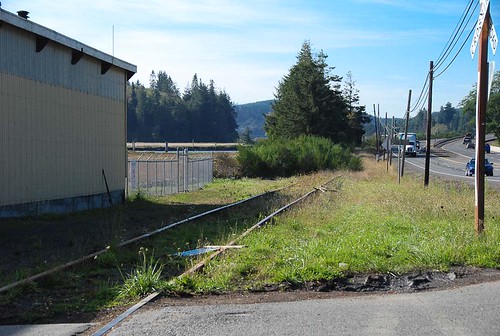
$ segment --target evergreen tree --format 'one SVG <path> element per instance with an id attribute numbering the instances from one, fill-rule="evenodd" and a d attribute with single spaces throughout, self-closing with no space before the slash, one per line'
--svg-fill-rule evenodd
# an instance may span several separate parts
<path id="1" fill-rule="evenodd" d="M 251 131 L 249 127 L 246 127 L 242 132 L 240 135 L 239 140 L 241 143 L 250 145 L 254 143 L 254 140 L 253 142 Z"/>
<path id="2" fill-rule="evenodd" d="M 500 72 L 495 72 L 494 76 L 491 89 L 489 102 L 488 103 L 488 107 L 486 119 L 487 126 L 486 128 L 487 132 L 493 132 L 498 139 L 500 139 Z"/>
<path id="3" fill-rule="evenodd" d="M 218 135 L 215 140 L 221 142 L 231 142 L 238 138 L 237 130 L 238 126 L 236 122 L 236 111 L 235 106 L 226 92 L 220 92 L 217 96 L 217 102 L 216 106 L 217 112 L 217 128 L 214 130 L 216 135 Z"/>
<path id="4" fill-rule="evenodd" d="M 127 102 L 128 112 L 127 118 L 128 124 L 128 141 L 138 140 L 143 141 L 173 141 L 186 142 L 194 140 L 201 141 L 233 142 L 238 138 L 235 108 L 228 95 L 224 92 L 218 92 L 215 88 L 215 83 L 211 81 L 209 87 L 201 82 L 195 73 L 192 83 L 181 96 L 177 87 L 169 75 L 162 71 L 157 74 L 153 71 L 150 76 L 150 87 L 146 88 L 138 82 L 128 86 L 128 98 Z"/>
<path id="5" fill-rule="evenodd" d="M 456 113 L 457 112 L 450 102 L 448 102 L 445 106 L 445 107 L 441 106 L 440 113 L 438 114 L 437 123 L 446 125 L 448 129 L 453 129 L 453 120 Z"/>
<path id="6" fill-rule="evenodd" d="M 353 80 L 352 73 L 349 71 L 346 75 L 344 86 L 343 94 L 347 105 L 347 119 L 349 127 L 347 132 L 349 137 L 355 145 L 360 145 L 362 141 L 362 138 L 365 133 L 363 125 L 371 121 L 371 117 L 365 112 L 366 108 L 365 106 L 359 106 L 359 91 L 355 87 L 355 81 Z"/>
<path id="7" fill-rule="evenodd" d="M 426 131 L 427 110 L 423 107 L 412 120 L 411 127 L 412 130 L 417 133 L 425 133 Z"/>
<path id="8" fill-rule="evenodd" d="M 494 132 L 495 124 L 499 122 L 500 118 L 500 114 L 497 114 L 498 106 L 500 98 L 496 98 L 500 95 L 500 76 L 498 71 L 494 75 L 487 107 L 486 116 L 486 132 Z M 460 103 L 462 111 L 462 115 L 465 120 L 463 123 L 466 125 L 466 131 L 474 132 L 476 122 L 475 118 L 476 112 L 477 87 L 476 83 L 468 94 Z M 500 132 L 495 134 L 497 137 L 500 136 Z"/>
<path id="9" fill-rule="evenodd" d="M 130 85 L 127 85 L 127 98 L 128 96 L 127 103 L 127 139 L 133 141 L 138 140 L 138 123 L 136 111 L 137 111 L 138 103 L 137 95 L 134 82 Z"/>
<path id="10" fill-rule="evenodd" d="M 347 138 L 346 131 L 349 127 L 346 113 L 346 105 L 340 90 L 340 77 L 330 74 L 331 69 L 326 63 L 327 55 L 321 52 L 316 55 L 312 54 L 310 43 L 305 41 L 297 57 L 297 62 L 290 70 L 289 74 L 284 77 L 278 86 L 271 112 L 266 118 L 265 129 L 269 138 L 295 138 L 301 135 L 314 135 L 329 138 L 336 142 L 345 142 Z"/>

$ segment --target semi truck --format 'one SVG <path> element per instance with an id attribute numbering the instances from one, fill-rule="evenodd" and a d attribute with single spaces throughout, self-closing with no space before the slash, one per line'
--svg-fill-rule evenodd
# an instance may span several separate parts
<path id="1" fill-rule="evenodd" d="M 417 153 L 419 149 L 417 145 L 418 143 L 416 137 L 416 133 L 407 133 L 406 137 L 407 141 L 408 142 L 404 145 L 400 145 L 399 148 L 400 152 L 402 152 L 404 147 L 404 153 L 409 156 L 416 157 Z M 405 137 L 405 133 L 403 132 L 402 132 L 397 135 L 400 141 L 401 144 L 403 140 L 404 141 Z"/>

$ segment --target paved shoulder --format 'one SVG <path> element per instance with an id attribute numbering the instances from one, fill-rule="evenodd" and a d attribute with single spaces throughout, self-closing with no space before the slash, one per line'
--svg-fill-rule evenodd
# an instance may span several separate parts
<path id="1" fill-rule="evenodd" d="M 110 335 L 240 335 L 411 335 L 500 335 L 499 309 L 500 305 L 500 282 L 498 281 L 446 290 L 406 294 L 365 295 L 341 298 L 290 302 L 250 304 L 233 304 L 186 306 L 174 306 L 140 312 L 118 326 Z"/>
<path id="2" fill-rule="evenodd" d="M 92 324 L 87 323 L 85 324 L 54 324 L 32 325 L 20 325 L 4 326 L 0 326 L 0 335 L 3 336 L 48 336 L 46 335 L 55 336 L 61 336 L 78 335 L 90 328 Z"/>

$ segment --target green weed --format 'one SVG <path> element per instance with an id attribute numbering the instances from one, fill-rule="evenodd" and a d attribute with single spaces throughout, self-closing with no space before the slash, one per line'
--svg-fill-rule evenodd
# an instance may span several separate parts
<path id="1" fill-rule="evenodd" d="M 161 288 L 162 282 L 162 274 L 163 266 L 159 261 L 154 259 L 153 253 L 148 258 L 147 253 L 147 249 L 141 248 L 139 251 L 139 255 L 141 260 L 134 270 L 126 276 L 122 276 L 124 282 L 119 291 L 118 298 L 124 299 L 125 298 L 137 298 L 151 293 Z"/>

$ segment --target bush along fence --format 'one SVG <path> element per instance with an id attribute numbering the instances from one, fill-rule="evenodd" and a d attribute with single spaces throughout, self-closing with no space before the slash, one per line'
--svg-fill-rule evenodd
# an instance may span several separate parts
<path id="1" fill-rule="evenodd" d="M 213 158 L 211 155 L 202 157 L 196 156 L 191 156 L 186 148 L 185 150 L 179 151 L 174 155 L 162 157 L 157 155 L 152 155 L 148 156 L 142 155 L 137 159 L 128 159 L 128 173 L 127 194 L 142 193 L 151 196 L 160 196 L 196 190 L 201 188 L 213 180 Z"/>

